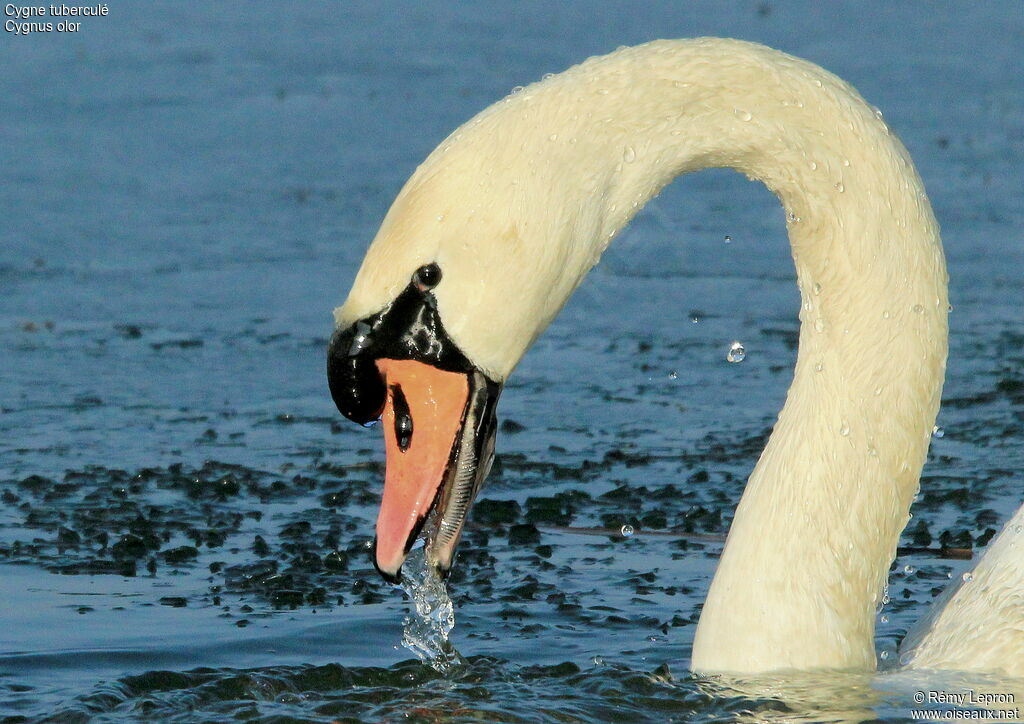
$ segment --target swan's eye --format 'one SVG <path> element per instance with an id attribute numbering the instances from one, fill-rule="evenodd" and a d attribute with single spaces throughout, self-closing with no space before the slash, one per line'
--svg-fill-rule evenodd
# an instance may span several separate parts
<path id="1" fill-rule="evenodd" d="M 414 274 L 412 280 L 416 287 L 421 291 L 426 291 L 436 286 L 441 280 L 442 274 L 439 266 L 435 263 L 430 263 L 419 268 Z"/>
<path id="2" fill-rule="evenodd" d="M 408 404 L 400 385 L 392 385 L 391 389 L 394 413 L 394 423 L 396 440 L 400 450 L 404 452 L 410 447 L 413 431 L 413 424 Z"/>

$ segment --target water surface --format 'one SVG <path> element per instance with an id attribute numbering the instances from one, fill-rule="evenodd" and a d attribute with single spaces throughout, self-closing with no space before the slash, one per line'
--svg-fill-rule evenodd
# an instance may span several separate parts
<path id="1" fill-rule="evenodd" d="M 0 712 L 10 720 L 321 721 L 349 720 L 566 721 L 908 718 L 914 691 L 963 684 L 891 673 L 875 677 L 790 677 L 772 684 L 703 682 L 687 674 L 693 630 L 731 515 L 785 393 L 795 355 L 798 299 L 781 210 L 769 192 L 728 171 L 705 172 L 676 182 L 634 221 L 522 364 L 502 395 L 498 461 L 472 516 L 450 584 L 456 622 L 450 638 L 464 661 L 440 674 L 400 645 L 408 606 L 401 590 L 379 581 L 367 557 L 383 471 L 380 433 L 343 422 L 327 395 L 323 363 L 331 309 L 342 301 L 368 242 L 405 177 L 454 126 L 513 88 L 597 53 L 658 37 L 726 35 L 764 42 L 823 64 L 858 87 L 901 136 L 917 162 L 944 230 L 954 305 L 948 381 L 936 437 L 903 545 L 981 547 L 1020 501 L 1024 414 L 1024 262 L 1020 173 L 1024 160 L 1023 15 L 1008 1 L 954 4 L 865 2 L 827 10 L 815 3 L 750 3 L 540 4 L 420 4 L 414 11 L 368 3 L 116 4 L 73 36 L 4 37 L 0 47 L 0 208 L 4 220 L 0 259 L 0 548 Z M 898 641 L 965 562 L 907 554 L 895 562 L 878 628 L 879 664 L 891 667 Z M 565 532 L 564 527 L 622 528 L 635 528 L 633 537 Z M 725 361 L 734 340 L 745 345 L 742 364 Z M 707 540 L 650 534 L 668 529 L 693 531 Z"/>

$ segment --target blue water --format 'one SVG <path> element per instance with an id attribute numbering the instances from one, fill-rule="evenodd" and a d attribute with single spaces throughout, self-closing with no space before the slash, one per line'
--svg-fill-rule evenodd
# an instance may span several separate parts
<path id="1" fill-rule="evenodd" d="M 30 720 L 325 721 L 366 719 L 539 721 L 907 718 L 920 682 L 895 673 L 873 679 L 792 677 L 775 691 L 722 689 L 687 675 L 693 629 L 734 507 L 791 378 L 798 302 L 781 209 L 766 190 L 729 171 L 706 172 L 676 181 L 623 234 L 513 376 L 502 398 L 498 461 L 462 547 L 450 588 L 457 608 L 453 643 L 467 663 L 442 677 L 399 646 L 407 607 L 399 590 L 379 582 L 367 558 L 383 460 L 378 431 L 351 426 L 338 416 L 326 390 L 324 356 L 333 307 L 341 303 L 370 238 L 405 178 L 452 128 L 511 89 L 598 53 L 659 37 L 722 35 L 759 41 L 817 62 L 851 82 L 883 113 L 914 156 L 942 225 L 951 278 L 951 355 L 940 425 L 905 544 L 976 543 L 1017 507 L 1024 468 L 1024 254 L 1020 171 L 1024 166 L 1024 15 L 1017 0 L 984 3 L 770 2 L 444 4 L 110 2 L 107 18 L 83 18 L 80 32 L 3 36 L 0 45 L 0 386 L 0 716 Z M 965 562 L 915 554 L 897 560 L 877 639 L 883 668 L 906 630 Z M 554 531 L 559 526 L 618 528 L 628 522 L 640 531 L 630 539 Z M 690 544 L 649 531 L 685 528 L 713 536 Z M 746 345 L 742 365 L 724 361 L 733 339 Z"/>

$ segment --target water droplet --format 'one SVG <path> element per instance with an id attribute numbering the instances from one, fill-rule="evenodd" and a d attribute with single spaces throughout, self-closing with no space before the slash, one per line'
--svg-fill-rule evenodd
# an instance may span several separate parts
<path id="1" fill-rule="evenodd" d="M 877 457 L 878 453 L 873 443 L 869 443 L 867 447 L 867 451 L 869 455 L 873 457 Z"/>
<path id="2" fill-rule="evenodd" d="M 942 427 L 935 425 L 932 431 L 932 436 L 936 438 L 943 438 L 945 433 Z"/>
<path id="3" fill-rule="evenodd" d="M 727 244 L 731 243 L 732 239 L 730 235 L 725 235 L 724 240 L 725 243 Z"/>
<path id="4" fill-rule="evenodd" d="M 557 133 L 554 133 L 549 136 L 549 141 L 556 141 L 558 137 Z"/>
<path id="5" fill-rule="evenodd" d="M 823 369 L 823 364 L 822 362 L 818 362 L 815 366 L 815 371 L 820 373 Z"/>
<path id="6" fill-rule="evenodd" d="M 817 87 L 822 87 L 822 83 L 820 79 L 814 79 L 814 85 Z"/>
<path id="7" fill-rule="evenodd" d="M 822 289 L 821 284 L 816 282 L 813 286 L 813 291 L 815 295 L 820 295 Z"/>
<path id="8" fill-rule="evenodd" d="M 631 146 L 627 146 L 623 153 L 623 161 L 626 163 L 631 163 L 635 161 L 636 157 L 636 152 Z"/>
<path id="9" fill-rule="evenodd" d="M 513 87 L 510 93 L 511 95 L 515 95 L 523 91 L 525 87 L 521 86 L 517 86 Z"/>
<path id="10" fill-rule="evenodd" d="M 546 80 L 550 78 L 554 77 L 555 74 L 550 72 L 542 75 L 542 80 Z"/>
<path id="11" fill-rule="evenodd" d="M 799 217 L 793 212 L 787 212 L 787 222 L 791 223 L 795 223 L 799 221 Z"/>
<path id="12" fill-rule="evenodd" d="M 813 171 L 817 169 L 817 163 L 813 161 L 812 160 L 809 164 L 811 170 Z"/>
<path id="13" fill-rule="evenodd" d="M 883 390 L 883 388 L 881 387 L 877 387 L 874 392 L 875 397 L 876 396 L 880 396 Z"/>
<path id="14" fill-rule="evenodd" d="M 821 318 L 817 318 L 814 323 L 814 327 L 817 332 L 823 332 L 825 328 L 825 321 Z"/>
<path id="15" fill-rule="evenodd" d="M 843 183 L 844 182 L 837 182 L 835 185 L 836 190 L 841 193 L 845 192 L 845 187 Z"/>
<path id="16" fill-rule="evenodd" d="M 743 344 L 737 341 L 734 341 L 731 346 L 727 354 L 727 360 L 732 363 L 740 363 L 745 359 L 746 353 Z"/>
<path id="17" fill-rule="evenodd" d="M 882 651 L 880 654 L 880 659 L 885 660 L 889 658 L 889 652 L 887 651 Z"/>
<path id="18" fill-rule="evenodd" d="M 882 315 L 883 318 L 885 319 L 889 319 L 890 317 L 890 312 L 887 310 L 885 310 Z"/>
<path id="19" fill-rule="evenodd" d="M 842 161 L 842 165 L 845 167 L 849 167 L 851 164 L 849 159 L 844 158 Z"/>
<path id="20" fill-rule="evenodd" d="M 906 575 L 910 575 L 915 574 L 916 570 L 914 566 L 908 564 L 904 566 L 904 572 Z"/>
<path id="21" fill-rule="evenodd" d="M 1014 532 L 1017 534 L 1023 533 L 1021 532 L 1024 531 L 1024 526 L 1020 525 L 1016 525 L 1015 527 L 1014 525 Z"/>
<path id="22" fill-rule="evenodd" d="M 843 420 L 839 431 L 842 436 L 848 436 L 850 432 L 850 426 L 847 420 Z"/>
<path id="23" fill-rule="evenodd" d="M 620 530 L 621 535 L 626 538 L 634 536 L 635 531 L 633 526 L 629 524 L 624 524 Z"/>
<path id="24" fill-rule="evenodd" d="M 601 95 L 605 95 L 609 94 L 609 90 L 604 88 L 597 90 L 597 93 Z"/>
<path id="25" fill-rule="evenodd" d="M 674 380 L 678 379 L 678 374 L 674 371 L 673 371 L 669 373 L 668 377 L 670 380 Z"/>
<path id="26" fill-rule="evenodd" d="M 741 120 L 745 122 L 752 120 L 752 114 L 746 110 L 738 109 L 734 109 L 734 114 Z"/>
<path id="27" fill-rule="evenodd" d="M 889 616 L 882 614 L 879 619 L 881 623 L 888 623 L 889 621 Z"/>
<path id="28" fill-rule="evenodd" d="M 875 109 L 874 107 L 874 114 L 878 120 L 883 120 L 884 118 L 882 111 L 876 107 Z"/>
<path id="29" fill-rule="evenodd" d="M 947 307 L 947 313 L 951 313 L 953 310 L 953 306 L 950 302 Z"/>
<path id="30" fill-rule="evenodd" d="M 970 572 L 965 572 L 962 576 L 962 578 L 963 582 L 968 583 L 972 582 L 974 577 L 972 573 Z"/>
<path id="31" fill-rule="evenodd" d="M 921 314 L 925 311 L 923 305 L 919 304 L 916 304 L 912 307 L 912 311 L 917 314 Z"/>
<path id="32" fill-rule="evenodd" d="M 889 604 L 891 599 L 887 593 L 885 593 L 882 598 L 881 601 L 882 605 L 887 605 Z"/>

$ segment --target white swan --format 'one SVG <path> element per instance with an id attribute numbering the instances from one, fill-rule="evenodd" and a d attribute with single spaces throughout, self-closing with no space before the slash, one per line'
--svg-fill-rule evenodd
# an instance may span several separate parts
<path id="1" fill-rule="evenodd" d="M 879 114 L 843 81 L 810 63 L 752 43 L 717 39 L 653 42 L 590 60 L 508 96 L 457 129 L 415 172 L 390 209 L 337 318 L 328 363 L 332 393 L 342 412 L 360 422 L 383 416 L 388 457 L 375 560 L 383 575 L 396 578 L 411 541 L 435 510 L 427 552 L 438 567 L 448 569 L 466 511 L 490 464 L 495 402 L 501 385 L 611 241 L 641 207 L 677 175 L 708 167 L 731 167 L 765 183 L 784 205 L 802 301 L 798 359 L 785 405 L 741 499 L 694 638 L 692 667 L 699 672 L 757 672 L 785 669 L 874 669 L 874 616 L 918 482 L 940 400 L 947 350 L 947 275 L 937 226 L 914 164 Z M 988 629 L 972 633 L 940 614 L 913 654 L 914 665 L 1024 674 L 1024 615 L 1018 514 L 949 608 L 950 615 L 982 610 Z"/>

